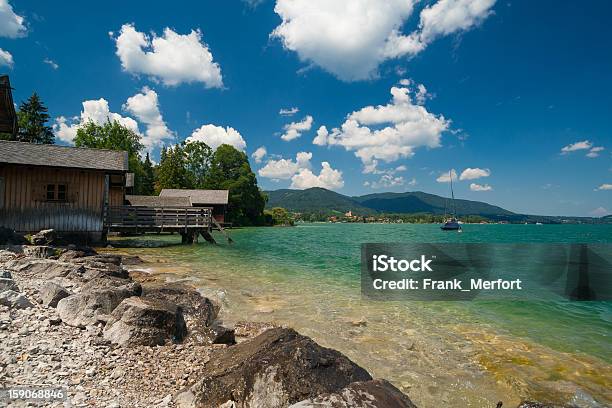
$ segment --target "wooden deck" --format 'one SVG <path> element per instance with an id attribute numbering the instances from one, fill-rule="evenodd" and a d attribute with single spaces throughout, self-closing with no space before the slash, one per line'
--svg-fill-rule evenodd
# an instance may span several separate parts
<path id="1" fill-rule="evenodd" d="M 200 233 L 208 242 L 214 242 L 211 231 L 215 223 L 212 217 L 212 208 L 204 207 L 156 207 L 134 206 L 106 206 L 104 213 L 104 228 L 106 232 L 134 233 L 163 232 L 177 232 L 181 234 L 183 243 L 195 243 Z"/>

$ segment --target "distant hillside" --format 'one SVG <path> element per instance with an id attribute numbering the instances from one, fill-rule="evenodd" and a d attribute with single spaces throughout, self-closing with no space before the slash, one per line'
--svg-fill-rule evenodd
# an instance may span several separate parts
<path id="1" fill-rule="evenodd" d="M 350 210 L 359 214 L 365 215 L 377 212 L 365 207 L 349 197 L 323 188 L 311 188 L 304 190 L 283 189 L 272 191 L 265 191 L 268 196 L 267 208 L 278 207 L 282 207 L 295 212 L 321 212 L 325 213 L 338 212 L 344 213 Z"/>
<path id="2" fill-rule="evenodd" d="M 350 210 L 359 215 L 366 215 L 378 213 L 420 213 L 445 214 L 445 202 L 451 202 L 447 198 L 421 192 L 391 193 L 379 193 L 356 197 L 350 197 L 322 188 L 311 188 L 304 190 L 298 190 L 284 189 L 266 192 L 269 196 L 267 207 L 283 207 L 291 211 L 300 212 L 345 212 Z M 481 202 L 464 200 L 456 200 L 457 213 L 461 215 L 477 215 L 499 219 L 512 219 L 516 214 L 504 209 Z"/>
<path id="3" fill-rule="evenodd" d="M 371 194 L 352 198 L 365 207 L 377 210 L 378 212 L 391 213 L 423 213 L 442 214 L 450 212 L 451 200 L 447 198 L 422 192 L 407 192 L 403 193 L 383 193 Z M 479 215 L 485 217 L 510 217 L 516 215 L 508 210 L 482 202 L 456 199 L 455 203 L 457 214 L 462 215 Z"/>

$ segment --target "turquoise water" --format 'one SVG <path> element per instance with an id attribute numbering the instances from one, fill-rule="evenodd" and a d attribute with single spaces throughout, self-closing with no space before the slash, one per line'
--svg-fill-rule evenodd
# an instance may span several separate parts
<path id="1" fill-rule="evenodd" d="M 423 406 L 432 406 L 441 400 L 453 405 L 478 406 L 495 405 L 496 399 L 511 402 L 530 397 L 561 402 L 571 400 L 584 406 L 610 403 L 612 350 L 610 338 L 612 334 L 612 302 L 521 302 L 513 301 L 433 302 L 375 302 L 360 298 L 360 244 L 367 242 L 466 242 L 507 243 L 527 242 L 582 243 L 612 243 L 612 225 L 464 225 L 464 233 L 441 232 L 437 225 L 391 224 L 304 224 L 293 228 L 247 228 L 230 231 L 236 244 L 175 246 L 158 249 L 138 249 L 129 251 L 156 258 L 158 272 L 177 274 L 218 295 L 224 305 L 224 319 L 230 322 L 243 319 L 268 320 L 295 327 L 325 345 L 339 349 L 378 376 L 388 378 Z M 178 236 L 146 238 L 176 243 Z"/>

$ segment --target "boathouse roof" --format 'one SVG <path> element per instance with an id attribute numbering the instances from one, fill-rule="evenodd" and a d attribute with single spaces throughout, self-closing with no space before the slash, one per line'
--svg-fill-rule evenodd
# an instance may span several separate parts
<path id="1" fill-rule="evenodd" d="M 186 196 L 184 197 L 171 197 L 136 195 L 126 195 L 125 199 L 130 205 L 135 206 L 158 207 L 190 207 L 192 206 L 190 198 Z"/>
<path id="2" fill-rule="evenodd" d="M 39 166 L 72 168 L 115 171 L 119 171 L 123 172 L 128 170 L 128 155 L 126 151 L 121 151 L 102 149 L 82 148 L 42 144 L 35 144 L 22 142 L 8 141 L 0 141 L 0 163 Z"/>
<path id="3" fill-rule="evenodd" d="M 193 205 L 218 204 L 216 205 L 228 204 L 229 190 L 214 190 L 192 189 L 163 189 L 160 193 L 160 197 L 189 197 Z"/>

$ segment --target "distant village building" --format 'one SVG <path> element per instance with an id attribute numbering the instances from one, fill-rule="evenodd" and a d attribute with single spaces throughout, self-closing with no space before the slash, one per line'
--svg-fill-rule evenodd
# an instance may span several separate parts
<path id="1" fill-rule="evenodd" d="M 160 198 L 177 198 L 181 197 L 185 198 L 189 198 L 190 202 L 193 207 L 208 207 L 212 208 L 212 215 L 219 224 L 225 223 L 225 218 L 227 207 L 229 200 L 229 190 L 215 190 L 193 189 L 162 189 L 159 195 Z"/>
<path id="2" fill-rule="evenodd" d="M 104 234 L 103 223 L 105 205 L 119 206 L 124 204 L 126 177 L 128 170 L 128 152 L 108 150 L 34 144 L 10 141 L 0 141 L 0 225 L 11 228 L 21 233 L 31 233 L 51 228 L 64 235 L 82 235 L 93 241 L 103 240 Z"/>

